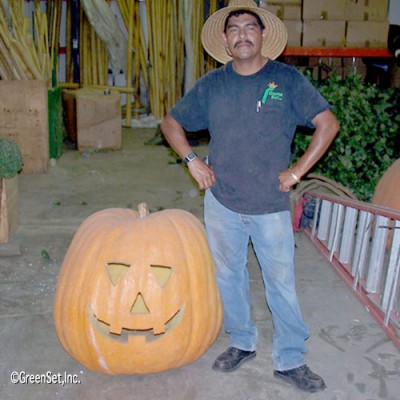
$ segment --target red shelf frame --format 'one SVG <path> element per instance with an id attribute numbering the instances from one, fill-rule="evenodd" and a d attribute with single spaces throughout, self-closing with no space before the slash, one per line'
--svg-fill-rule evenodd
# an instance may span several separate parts
<path id="1" fill-rule="evenodd" d="M 393 55 L 389 52 L 387 48 L 334 48 L 312 47 L 287 47 L 282 54 L 282 56 L 299 56 L 322 57 L 393 57 Z"/>

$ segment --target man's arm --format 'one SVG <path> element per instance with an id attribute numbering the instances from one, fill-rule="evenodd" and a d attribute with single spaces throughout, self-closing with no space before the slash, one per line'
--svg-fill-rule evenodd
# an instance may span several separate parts
<path id="1" fill-rule="evenodd" d="M 294 166 L 281 172 L 279 176 L 279 190 L 286 192 L 290 190 L 291 186 L 295 185 L 314 165 L 324 154 L 328 149 L 340 129 L 340 125 L 335 116 L 330 110 L 326 110 L 317 115 L 312 121 L 312 122 L 316 128 L 309 146 L 303 156 L 298 160 Z"/>
<path id="2" fill-rule="evenodd" d="M 161 123 L 160 127 L 166 139 L 173 150 L 183 159 L 184 159 L 186 155 L 193 151 L 186 137 L 186 135 L 181 125 L 169 114 L 167 114 Z M 216 178 L 213 169 L 202 161 L 200 158 L 196 158 L 196 159 L 188 163 L 188 168 L 192 176 L 198 184 L 200 189 L 206 189 L 214 185 Z"/>

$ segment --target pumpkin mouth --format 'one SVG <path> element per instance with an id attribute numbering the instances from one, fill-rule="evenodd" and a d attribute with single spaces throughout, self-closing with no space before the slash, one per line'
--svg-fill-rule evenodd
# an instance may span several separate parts
<path id="1" fill-rule="evenodd" d="M 101 334 L 118 342 L 127 343 L 136 340 L 147 342 L 156 341 L 171 331 L 181 322 L 185 308 L 184 304 L 170 319 L 165 322 L 165 331 L 160 333 L 155 333 L 153 328 L 147 329 L 134 329 L 122 328 L 120 334 L 111 332 L 110 329 L 110 324 L 104 321 L 98 319 L 92 309 L 89 307 L 89 319 L 91 323 Z"/>

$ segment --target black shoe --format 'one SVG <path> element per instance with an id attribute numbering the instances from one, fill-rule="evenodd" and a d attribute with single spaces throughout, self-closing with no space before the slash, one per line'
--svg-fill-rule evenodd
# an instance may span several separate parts
<path id="1" fill-rule="evenodd" d="M 324 390 L 326 387 L 324 380 L 319 376 L 311 371 L 307 365 L 303 365 L 301 366 L 290 370 L 282 371 L 274 371 L 274 376 L 283 380 L 291 384 L 304 391 L 313 393 L 319 391 Z"/>
<path id="2" fill-rule="evenodd" d="M 246 351 L 233 347 L 229 347 L 225 352 L 218 356 L 213 365 L 211 369 L 222 372 L 230 372 L 235 370 L 244 362 L 256 356 L 256 351 Z"/>

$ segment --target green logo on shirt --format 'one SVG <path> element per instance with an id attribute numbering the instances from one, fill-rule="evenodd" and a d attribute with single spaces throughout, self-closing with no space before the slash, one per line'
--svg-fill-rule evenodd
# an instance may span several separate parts
<path id="1" fill-rule="evenodd" d="M 283 98 L 283 93 L 275 91 L 275 89 L 279 86 L 273 82 L 270 82 L 264 92 L 264 94 L 262 98 L 262 103 L 265 104 L 268 98 L 268 97 L 272 100 L 277 101 L 281 101 Z"/>

